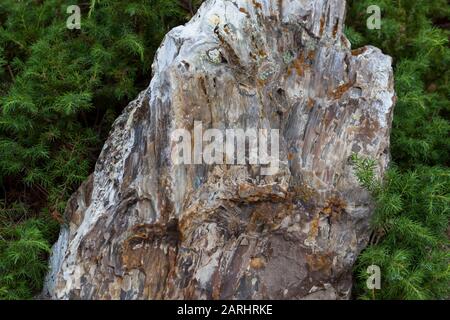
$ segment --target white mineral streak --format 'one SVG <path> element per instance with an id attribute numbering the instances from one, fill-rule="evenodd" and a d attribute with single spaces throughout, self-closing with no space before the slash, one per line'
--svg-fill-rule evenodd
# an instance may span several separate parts
<path id="1" fill-rule="evenodd" d="M 345 0 L 207 0 L 190 22 L 169 32 L 158 51 L 153 66 L 153 77 L 148 89 L 129 105 L 115 123 L 92 175 L 69 201 L 66 216 L 67 221 L 54 248 L 43 295 L 55 299 L 220 299 L 344 299 L 350 297 L 351 269 L 358 254 L 367 243 L 371 210 L 369 195 L 357 184 L 349 158 L 353 152 L 377 159 L 380 177 L 386 168 L 389 155 L 389 135 L 394 99 L 391 58 L 371 46 L 351 51 L 348 41 L 342 33 L 345 9 Z M 275 176 L 261 176 L 258 165 L 173 165 L 170 160 L 172 131 L 180 128 L 192 131 L 194 121 L 201 121 L 205 129 L 280 129 L 280 170 Z"/>

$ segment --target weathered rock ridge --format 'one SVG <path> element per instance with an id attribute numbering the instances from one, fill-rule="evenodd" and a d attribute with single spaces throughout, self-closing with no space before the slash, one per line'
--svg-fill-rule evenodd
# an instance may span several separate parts
<path id="1" fill-rule="evenodd" d="M 96 165 L 95 172 L 69 200 L 59 240 L 54 246 L 44 292 L 50 298 L 61 299 L 347 299 L 352 291 L 351 267 L 368 240 L 371 203 L 368 193 L 359 186 L 349 159 L 353 152 L 378 160 L 378 176 L 383 174 L 389 159 L 389 136 L 394 100 L 391 58 L 370 46 L 352 51 L 343 31 L 345 0 L 207 0 L 190 22 L 169 32 L 156 54 L 150 86 L 133 101 L 116 121 Z M 258 165 L 173 165 L 171 157 L 171 132 L 179 127 L 193 130 L 194 121 L 202 121 L 204 129 L 253 128 L 280 129 L 280 168 L 276 175 L 263 176 Z"/>

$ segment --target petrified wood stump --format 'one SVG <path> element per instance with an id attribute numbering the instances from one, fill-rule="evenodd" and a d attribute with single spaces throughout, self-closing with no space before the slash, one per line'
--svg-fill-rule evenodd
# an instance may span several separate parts
<path id="1" fill-rule="evenodd" d="M 44 294 L 55 299 L 300 299 L 304 298 L 349 299 L 352 283 L 351 270 L 357 256 L 367 243 L 372 208 L 369 194 L 358 185 L 349 158 L 353 152 L 378 160 L 378 176 L 383 174 L 389 159 L 389 135 L 394 99 L 391 59 L 372 46 L 352 51 L 343 31 L 345 0 L 207 0 L 190 22 L 169 32 L 157 53 L 150 86 L 129 105 L 115 123 L 92 175 L 70 199 L 65 217 L 67 222 L 54 246 Z M 258 165 L 174 165 L 171 158 L 171 132 L 179 127 L 193 130 L 194 121 L 201 121 L 204 128 L 263 128 L 280 129 L 280 168 L 276 175 L 263 176 Z"/>

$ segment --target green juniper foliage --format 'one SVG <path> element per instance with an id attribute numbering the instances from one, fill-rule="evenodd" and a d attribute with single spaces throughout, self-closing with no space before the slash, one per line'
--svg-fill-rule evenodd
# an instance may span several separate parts
<path id="1" fill-rule="evenodd" d="M 374 162 L 369 159 L 362 159 L 355 155 L 353 158 L 359 182 L 371 191 L 377 204 L 372 223 L 374 231 L 371 245 L 360 255 L 356 268 L 357 287 L 360 298 L 369 299 L 435 299 L 448 297 L 450 276 L 447 230 L 450 213 L 450 170 L 438 167 L 419 166 L 413 170 L 402 171 L 394 165 L 387 173 L 383 182 L 374 180 Z M 381 290 L 368 290 L 366 286 L 367 267 L 371 265 L 378 265 L 382 272 L 382 281 Z"/>
<path id="2" fill-rule="evenodd" d="M 43 277 L 46 271 L 46 255 L 50 249 L 50 241 L 57 230 L 58 224 L 53 221 L 47 215 L 40 218 L 27 217 L 28 210 L 23 203 L 12 204 L 8 209 L 0 202 L 0 299 L 20 299 L 31 296 L 34 292 L 40 289 Z"/>
<path id="3" fill-rule="evenodd" d="M 450 214 L 450 171 L 448 167 L 450 145 L 449 98 L 450 94 L 449 75 L 450 51 L 448 45 L 450 7 L 445 0 L 419 0 L 399 1 L 377 0 L 349 1 L 347 33 L 354 47 L 370 44 L 377 46 L 394 58 L 395 84 L 398 100 L 395 110 L 391 139 L 393 163 L 384 180 L 379 182 L 374 179 L 374 162 L 369 159 L 363 159 L 355 155 L 353 159 L 360 183 L 372 192 L 376 203 L 376 209 L 372 223 L 374 231 L 372 243 L 360 256 L 355 269 L 356 287 L 356 296 L 363 299 L 439 299 L 448 298 L 450 294 L 449 244 L 447 231 Z M 379 5 L 382 12 L 382 26 L 380 30 L 368 30 L 365 24 L 367 16 L 366 7 L 374 4 Z M 367 267 L 373 264 L 381 266 L 381 290 L 368 290 L 366 285 Z"/>
<path id="4" fill-rule="evenodd" d="M 113 121 L 124 107 L 150 81 L 150 69 L 154 53 L 166 32 L 173 26 L 183 23 L 192 16 L 202 0 L 99 0 L 83 1 L 61 0 L 1 0 L 0 8 L 0 299 L 28 299 L 40 291 L 50 246 L 55 240 L 67 199 L 92 170 L 96 159 Z M 360 182 L 373 193 L 377 206 L 373 221 L 374 233 L 372 244 L 362 254 L 355 269 L 357 297 L 373 299 L 444 298 L 449 297 L 448 240 L 446 236 L 449 214 L 449 103 L 448 66 L 450 58 L 448 43 L 449 7 L 445 0 L 354 0 L 348 1 L 347 34 L 355 48 L 365 44 L 377 45 L 394 58 L 398 99 L 392 131 L 392 152 L 394 164 L 384 181 L 374 181 L 374 164 L 371 160 L 354 157 Z M 368 291 L 365 286 L 367 265 L 378 264 L 382 271 L 382 291 Z M 382 30 L 367 30 L 366 25 L 366 8 L 374 3 L 382 8 Z M 81 30 L 66 29 L 67 6 L 79 3 L 81 10 Z"/>

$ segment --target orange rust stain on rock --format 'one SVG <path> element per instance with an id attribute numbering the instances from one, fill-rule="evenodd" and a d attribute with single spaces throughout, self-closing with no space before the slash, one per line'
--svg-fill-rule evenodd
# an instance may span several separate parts
<path id="1" fill-rule="evenodd" d="M 315 271 L 323 272 L 328 275 L 331 271 L 332 261 L 329 254 L 309 254 L 307 255 L 306 256 L 306 261 L 308 266 L 310 270 L 314 272 Z"/>
<path id="2" fill-rule="evenodd" d="M 274 230 L 278 228 L 283 220 L 285 218 L 293 213 L 294 207 L 291 201 L 292 199 L 290 198 L 285 201 L 276 203 L 270 202 L 265 201 L 257 204 L 252 212 L 249 220 L 245 229 L 249 232 L 261 232 Z"/>
<path id="3" fill-rule="evenodd" d="M 327 200 L 326 206 L 322 209 L 322 213 L 323 213 L 334 218 L 336 218 L 340 216 L 345 210 L 347 206 L 347 205 L 344 200 L 341 199 L 337 197 L 333 197 Z"/>
<path id="4" fill-rule="evenodd" d="M 310 110 L 314 107 L 315 103 L 314 99 L 310 98 L 309 98 L 307 103 L 307 107 L 309 111 Z"/>
<path id="5" fill-rule="evenodd" d="M 258 52 L 259 56 L 263 58 L 267 57 L 267 53 L 263 50 L 261 48 Z"/>
<path id="6" fill-rule="evenodd" d="M 334 99 L 340 99 L 344 93 L 348 91 L 352 86 L 352 83 L 348 82 L 350 83 L 346 83 L 342 85 L 341 85 L 335 89 L 332 93 L 333 100 Z"/>
<path id="7" fill-rule="evenodd" d="M 292 193 L 291 197 L 294 199 L 298 199 L 302 201 L 307 202 L 311 200 L 316 194 L 316 191 L 307 185 L 303 183 L 290 187 L 292 188 Z"/>
<path id="8" fill-rule="evenodd" d="M 298 76 L 304 76 L 304 72 L 307 67 L 307 66 L 305 62 L 305 58 L 302 53 L 293 63 L 293 67 L 294 67 L 296 71 Z"/>
<path id="9" fill-rule="evenodd" d="M 265 267 L 265 262 L 263 258 L 257 257 L 255 258 L 251 258 L 250 263 L 250 267 L 257 270 L 261 269 Z"/>
<path id="10" fill-rule="evenodd" d="M 335 25 L 334 24 L 332 35 L 333 33 L 333 38 L 335 38 L 337 34 L 338 30 L 339 20 L 338 20 Z"/>
<path id="11" fill-rule="evenodd" d="M 239 7 L 239 11 L 247 15 L 248 17 L 249 13 L 246 9 L 241 7 L 240 9 Z"/>
<path id="12" fill-rule="evenodd" d="M 255 8 L 262 10 L 262 4 L 256 1 L 257 0 L 252 0 L 252 3 Z"/>
<path id="13" fill-rule="evenodd" d="M 255 232 L 259 230 L 257 229 L 263 228 L 266 226 L 270 228 L 275 227 L 274 218 L 272 214 L 273 212 L 273 208 L 269 207 L 269 205 L 266 206 L 262 205 L 257 208 L 252 214 L 249 222 L 247 226 L 247 230 L 251 232 Z"/>
<path id="14" fill-rule="evenodd" d="M 320 216 L 317 214 L 311 222 L 310 226 L 309 237 L 309 238 L 313 239 L 317 237 L 319 230 Z"/>
<path id="15" fill-rule="evenodd" d="M 362 47 L 362 48 L 355 49 L 351 51 L 352 56 L 357 56 L 364 53 L 367 49 L 366 47 Z"/>
<path id="16" fill-rule="evenodd" d="M 320 28 L 319 35 L 322 36 L 323 34 L 325 23 L 324 17 L 321 17 L 320 22 Z"/>
<path id="17" fill-rule="evenodd" d="M 239 201 L 250 202 L 272 201 L 275 202 L 284 201 L 286 197 L 286 192 L 277 185 L 264 185 L 260 186 L 247 183 L 241 183 L 238 187 Z"/>

